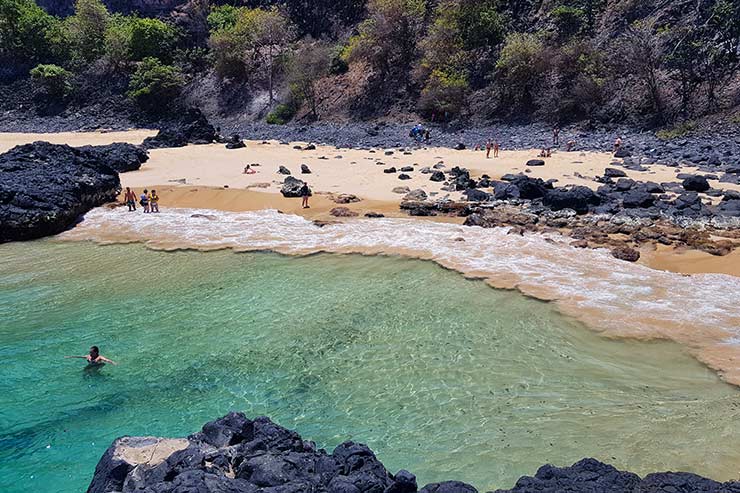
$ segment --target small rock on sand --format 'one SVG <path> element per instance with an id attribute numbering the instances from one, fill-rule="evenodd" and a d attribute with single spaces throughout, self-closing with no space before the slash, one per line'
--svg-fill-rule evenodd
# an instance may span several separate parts
<path id="1" fill-rule="evenodd" d="M 330 210 L 330 215 L 337 217 L 353 217 L 358 216 L 358 213 L 349 209 L 345 207 L 336 207 Z"/>

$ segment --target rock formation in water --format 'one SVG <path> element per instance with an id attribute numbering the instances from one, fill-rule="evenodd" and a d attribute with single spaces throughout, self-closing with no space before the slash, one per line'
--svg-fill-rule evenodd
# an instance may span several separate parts
<path id="1" fill-rule="evenodd" d="M 337 446 L 331 454 L 300 437 L 297 433 L 278 426 L 265 416 L 250 421 L 242 413 L 233 413 L 203 426 L 202 430 L 185 439 L 169 439 L 149 437 L 125 437 L 117 439 L 100 459 L 87 493 L 426 493 L 478 493 L 473 486 L 455 480 L 429 484 L 419 489 L 414 475 L 403 469 L 392 475 L 366 445 L 349 442 Z M 585 459 L 570 467 L 560 468 L 548 465 L 541 467 L 534 477 L 521 477 L 511 490 L 497 490 L 497 493 L 684 493 L 695 492 L 740 493 L 740 482 L 720 483 L 689 473 L 657 473 L 641 478 L 635 474 L 621 471 L 593 459 Z"/>
<path id="2" fill-rule="evenodd" d="M 41 142 L 18 146 L 0 156 L 0 242 L 33 239 L 59 233 L 71 225 L 83 214 L 92 208 L 114 200 L 120 191 L 118 172 L 138 169 L 147 158 L 146 152 L 130 144 L 116 144 L 78 148 Z"/>

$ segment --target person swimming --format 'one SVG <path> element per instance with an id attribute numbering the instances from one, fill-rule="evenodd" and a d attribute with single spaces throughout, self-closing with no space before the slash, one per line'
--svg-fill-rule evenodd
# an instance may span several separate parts
<path id="1" fill-rule="evenodd" d="M 105 363 L 109 363 L 113 365 L 117 365 L 117 363 L 101 355 L 100 355 L 98 346 L 91 346 L 90 350 L 88 355 L 82 356 L 64 356 L 68 359 L 70 358 L 83 359 L 87 360 L 88 364 L 92 366 L 101 366 L 105 364 Z"/>

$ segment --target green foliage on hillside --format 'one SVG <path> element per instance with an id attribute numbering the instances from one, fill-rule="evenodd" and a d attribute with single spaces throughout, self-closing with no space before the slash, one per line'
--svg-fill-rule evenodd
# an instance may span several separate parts
<path id="1" fill-rule="evenodd" d="M 428 118 L 536 118 L 554 122 L 583 119 L 665 124 L 694 119 L 740 102 L 740 4 L 737 0 L 698 0 L 687 6 L 666 2 L 648 10 L 639 2 L 608 2 L 604 0 L 395 0 L 282 0 L 210 7 L 207 1 L 195 2 L 176 14 L 156 19 L 110 13 L 100 0 L 76 0 L 74 14 L 64 20 L 47 14 L 31 0 L 0 0 L 0 62 L 22 73 L 37 65 L 54 65 L 78 78 L 89 71 L 103 71 L 133 84 L 130 94 L 147 107 L 150 93 L 177 94 L 181 86 L 210 71 L 222 79 L 242 85 L 248 93 L 267 92 L 265 112 L 281 122 L 294 115 L 319 119 L 326 96 L 340 86 L 361 95 L 351 103 L 381 114 L 391 105 L 414 109 Z M 292 110 L 272 111 L 281 102 Z M 351 84 L 367 84 L 359 91 Z"/>
<path id="2" fill-rule="evenodd" d="M 175 67 L 164 64 L 156 58 L 149 57 L 144 59 L 139 65 L 131 79 L 127 95 L 143 109 L 152 112 L 164 112 L 174 99 L 178 97 L 183 85 L 182 75 Z"/>
<path id="3" fill-rule="evenodd" d="M 51 64 L 39 64 L 30 71 L 31 77 L 45 92 L 50 98 L 59 100 L 63 99 L 72 93 L 73 89 L 72 81 L 73 77 L 72 73 L 59 66 Z"/>

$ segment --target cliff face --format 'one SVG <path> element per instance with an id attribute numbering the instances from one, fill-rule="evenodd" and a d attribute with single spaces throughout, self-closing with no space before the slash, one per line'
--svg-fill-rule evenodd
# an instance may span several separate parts
<path id="1" fill-rule="evenodd" d="M 164 493 L 192 492 L 235 493 L 478 493 L 474 487 L 459 481 L 449 481 L 429 484 L 419 489 L 414 475 L 403 469 L 392 475 L 367 446 L 351 442 L 342 443 L 330 454 L 300 437 L 297 433 L 278 426 L 264 416 L 250 421 L 242 413 L 233 413 L 203 426 L 202 431 L 184 439 L 168 439 L 149 437 L 126 437 L 116 440 L 104 454 L 97 466 L 87 493 L 120 493 L 131 492 Z M 497 493 L 569 492 L 574 493 L 619 493 L 740 492 L 740 482 L 720 483 L 689 473 L 657 473 L 641 478 L 635 474 L 621 471 L 593 459 L 585 459 L 568 468 L 542 466 L 534 477 L 521 477 L 512 490 L 497 490 Z"/>

